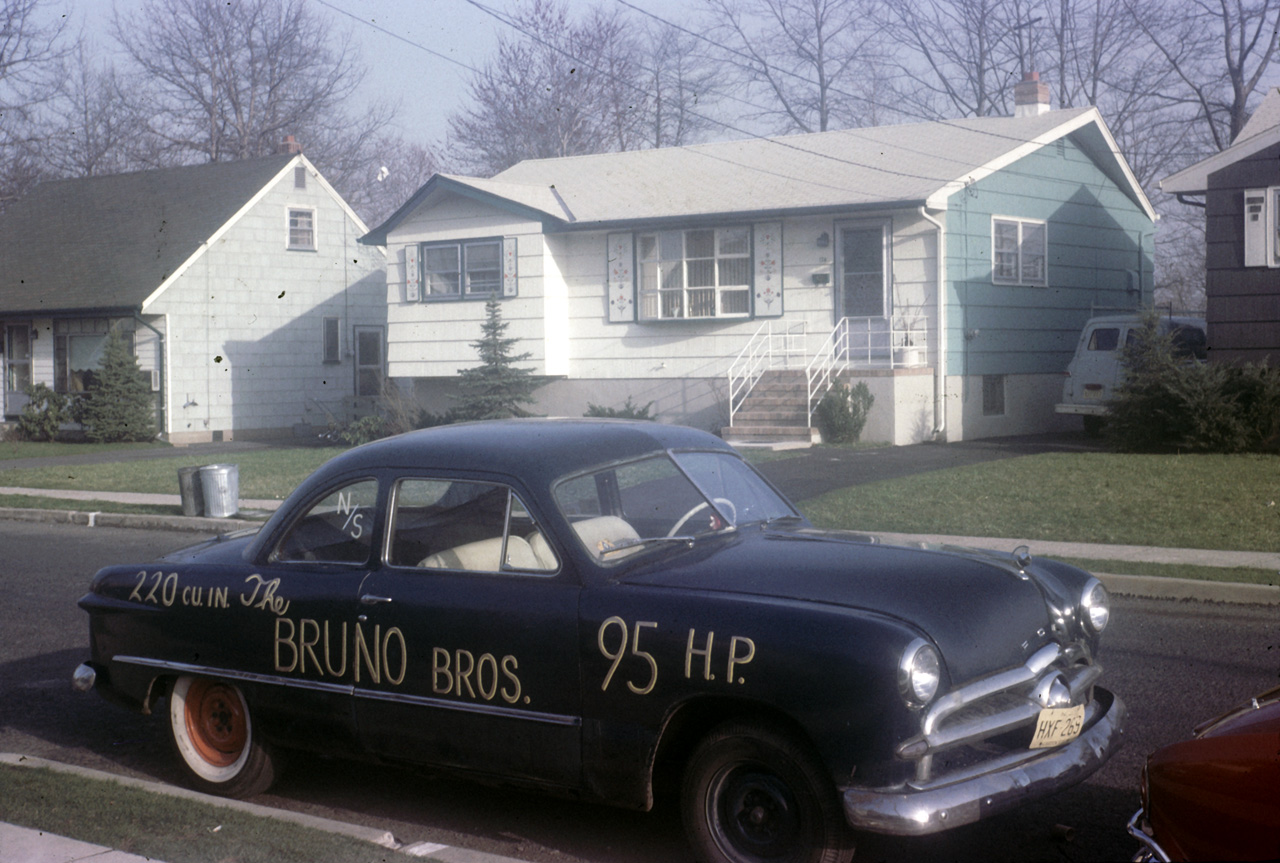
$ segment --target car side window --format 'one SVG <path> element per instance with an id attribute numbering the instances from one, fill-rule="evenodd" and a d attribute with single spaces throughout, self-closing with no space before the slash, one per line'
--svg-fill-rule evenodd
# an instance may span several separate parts
<path id="1" fill-rule="evenodd" d="M 374 519 L 377 496 L 377 481 L 372 479 L 365 479 L 347 485 L 329 494 L 316 503 L 290 528 L 273 553 L 272 559 L 279 562 L 300 561 L 347 563 L 363 563 L 368 561 L 373 543 Z"/>
<path id="2" fill-rule="evenodd" d="M 501 484 L 431 479 L 404 479 L 398 483 L 394 494 L 387 562 L 394 566 L 465 571 L 549 573 L 559 570 L 559 561 L 529 510 L 511 489 Z"/>
<path id="3" fill-rule="evenodd" d="M 1088 342 L 1087 349 L 1091 351 L 1115 351 L 1119 344 L 1119 328 L 1098 328 L 1093 331 Z"/>

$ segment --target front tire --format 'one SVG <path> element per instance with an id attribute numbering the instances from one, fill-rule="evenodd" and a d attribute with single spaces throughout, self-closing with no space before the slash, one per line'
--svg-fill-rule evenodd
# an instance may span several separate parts
<path id="1" fill-rule="evenodd" d="M 170 693 L 168 713 L 171 739 L 191 785 L 201 791 L 236 798 L 251 796 L 265 791 L 276 779 L 279 762 L 273 750 L 257 739 L 248 705 L 239 687 L 227 682 L 185 675 L 175 681 Z"/>
<path id="2" fill-rule="evenodd" d="M 845 863 L 853 856 L 852 837 L 844 821 L 836 789 L 809 750 L 770 725 L 751 722 L 729 722 L 714 730 L 697 748 L 686 769 L 682 795 L 682 809 L 687 835 L 703 863 Z"/>

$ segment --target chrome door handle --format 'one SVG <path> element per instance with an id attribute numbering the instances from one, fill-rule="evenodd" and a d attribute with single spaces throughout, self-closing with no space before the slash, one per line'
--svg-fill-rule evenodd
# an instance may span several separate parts
<path id="1" fill-rule="evenodd" d="M 380 596 L 369 594 L 361 595 L 360 602 L 361 604 L 370 606 L 374 605 L 390 603 L 393 601 L 391 597 Z"/>

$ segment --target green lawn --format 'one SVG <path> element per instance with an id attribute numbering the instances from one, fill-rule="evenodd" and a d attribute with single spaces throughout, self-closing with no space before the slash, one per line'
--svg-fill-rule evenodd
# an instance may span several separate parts
<path id="1" fill-rule="evenodd" d="M 181 798 L 157 794 L 111 781 L 87 778 L 41 768 L 0 765 L 0 820 L 173 863 L 206 863 L 210 861 L 235 861 L 239 863 L 351 863 L 385 861 L 392 855 L 385 849 L 355 838 Z"/>
<path id="2" fill-rule="evenodd" d="M 74 489 L 174 494 L 179 492 L 177 468 L 204 464 L 231 463 L 238 465 L 239 490 L 241 498 L 283 499 L 304 479 L 327 460 L 344 451 L 342 447 L 271 448 L 239 453 L 222 457 L 184 455 L 181 449 L 172 449 L 172 454 L 151 459 L 86 465 L 37 468 L 4 469 L 4 461 L 0 460 L 0 486 L 51 489 Z M 63 454 L 73 454 L 79 451 L 79 445 L 60 445 L 68 448 Z"/>
<path id="3" fill-rule="evenodd" d="M 943 470 L 841 490 L 805 501 L 802 509 L 818 526 L 861 530 L 977 536 L 1027 537 L 1032 539 L 1215 549 L 1274 551 L 1280 549 L 1280 455 L 1142 455 L 1103 453 L 1050 453 Z"/>

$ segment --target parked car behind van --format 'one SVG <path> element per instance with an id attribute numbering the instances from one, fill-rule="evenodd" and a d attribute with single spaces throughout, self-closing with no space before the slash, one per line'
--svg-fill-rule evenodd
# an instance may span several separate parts
<path id="1" fill-rule="evenodd" d="M 1083 419 L 1085 431 L 1093 435 L 1100 431 L 1108 411 L 1114 388 L 1123 381 L 1123 346 L 1131 342 L 1142 329 L 1143 319 L 1141 312 L 1089 318 L 1084 327 L 1074 355 L 1067 368 L 1062 401 L 1054 407 L 1057 413 L 1081 415 Z M 1180 316 L 1166 316 L 1160 320 L 1160 333 L 1173 335 L 1176 353 L 1203 361 L 1206 357 L 1206 322 L 1200 318 Z"/>

